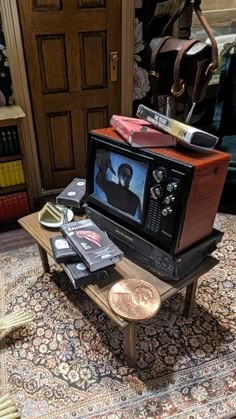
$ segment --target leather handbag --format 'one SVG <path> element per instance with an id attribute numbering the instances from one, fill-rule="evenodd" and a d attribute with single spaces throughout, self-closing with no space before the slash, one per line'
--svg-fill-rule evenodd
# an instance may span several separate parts
<path id="1" fill-rule="evenodd" d="M 197 39 L 180 39 L 169 36 L 165 36 L 165 33 L 169 27 L 183 12 L 186 6 L 192 2 L 189 0 L 184 0 L 164 28 L 160 38 L 155 38 L 150 42 L 151 52 L 151 61 L 150 80 L 153 97 L 160 95 L 166 95 L 174 98 L 178 101 L 184 103 L 192 102 L 193 106 L 201 101 L 205 97 L 208 85 L 213 73 L 218 68 L 218 51 L 217 44 L 212 31 L 201 11 L 200 6 L 200 0 L 194 0 L 193 6 L 197 16 L 209 37 L 211 44 L 205 43 Z"/>

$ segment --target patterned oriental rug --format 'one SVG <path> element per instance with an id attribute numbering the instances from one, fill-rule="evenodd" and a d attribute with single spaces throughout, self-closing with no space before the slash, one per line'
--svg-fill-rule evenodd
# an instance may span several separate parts
<path id="1" fill-rule="evenodd" d="M 182 317 L 184 290 L 164 304 L 156 318 L 138 325 L 138 348 L 139 358 L 136 368 L 129 368 L 123 358 L 123 334 L 89 299 L 82 291 L 75 291 L 66 276 L 51 259 L 52 273 L 43 274 L 36 245 L 0 255 L 1 272 L 0 299 L 1 316 L 19 308 L 34 312 L 36 318 L 30 325 L 0 336 L 0 396 L 10 391 L 14 400 L 18 403 L 22 418 L 72 419 L 77 418 L 126 419 L 144 418 L 227 419 L 236 417 L 235 336 L 235 315 L 236 243 L 235 239 L 236 216 L 218 213 L 215 227 L 225 232 L 223 239 L 214 255 L 220 260 L 219 264 L 201 279 L 193 317 L 187 320 Z"/>

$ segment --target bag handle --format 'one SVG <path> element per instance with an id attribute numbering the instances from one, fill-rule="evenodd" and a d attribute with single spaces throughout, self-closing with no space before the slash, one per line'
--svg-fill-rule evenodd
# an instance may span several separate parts
<path id="1" fill-rule="evenodd" d="M 200 2 L 199 1 L 195 4 L 194 2 L 194 8 L 197 16 L 200 22 L 204 28 L 211 42 L 212 48 L 212 65 L 210 65 L 211 67 L 207 70 L 213 73 L 218 67 L 219 66 L 218 55 L 218 47 L 213 32 L 201 10 L 200 6 Z"/>
<path id="2" fill-rule="evenodd" d="M 182 60 L 187 51 L 195 44 L 200 42 L 200 41 L 196 39 L 192 39 L 192 40 L 187 41 L 185 45 L 178 51 L 175 61 L 173 75 L 174 82 L 171 91 L 174 97 L 178 97 L 182 95 L 185 89 L 185 86 L 184 81 L 180 77 Z"/>
<path id="3" fill-rule="evenodd" d="M 213 73 L 218 67 L 218 47 L 213 32 L 206 19 L 202 12 L 201 7 L 200 9 L 201 0 L 193 0 L 193 2 L 190 0 L 183 0 L 183 1 L 180 6 L 175 12 L 167 23 L 163 29 L 161 36 L 165 36 L 165 34 L 170 25 L 174 23 L 181 14 L 183 13 L 186 6 L 192 3 L 197 16 L 201 24 L 205 30 L 211 42 L 212 48 L 212 62 L 209 66 L 207 70 L 207 74 L 209 72 Z"/>

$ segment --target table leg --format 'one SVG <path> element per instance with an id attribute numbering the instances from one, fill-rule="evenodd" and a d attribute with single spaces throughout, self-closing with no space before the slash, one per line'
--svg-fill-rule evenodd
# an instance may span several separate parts
<path id="1" fill-rule="evenodd" d="M 51 271 L 50 270 L 50 269 L 48 261 L 48 256 L 46 251 L 38 244 L 39 251 L 40 255 L 43 268 L 46 273 Z"/>
<path id="2" fill-rule="evenodd" d="M 136 350 L 136 324 L 131 322 L 124 328 L 124 355 L 128 365 L 132 367 L 135 366 L 137 357 Z"/>
<path id="3" fill-rule="evenodd" d="M 185 297 L 184 308 L 183 313 L 184 317 L 188 318 L 192 316 L 193 309 L 195 301 L 196 294 L 198 282 L 198 278 L 186 287 L 186 292 Z"/>

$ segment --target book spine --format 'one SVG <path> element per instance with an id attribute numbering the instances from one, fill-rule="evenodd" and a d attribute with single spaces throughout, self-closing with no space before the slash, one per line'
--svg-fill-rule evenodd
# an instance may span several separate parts
<path id="1" fill-rule="evenodd" d="M 4 146 L 2 136 L 0 131 L 0 157 L 4 156 Z"/>
<path id="2" fill-rule="evenodd" d="M 16 173 L 15 175 L 14 165 L 14 161 L 12 161 L 8 163 L 9 168 L 9 172 L 11 183 L 11 185 L 15 185 L 17 184 Z"/>
<path id="3" fill-rule="evenodd" d="M 8 163 L 8 162 L 4 163 L 3 164 L 3 168 L 5 175 L 6 185 L 5 185 L 6 187 L 11 186 L 10 170 Z"/>
<path id="4" fill-rule="evenodd" d="M 20 179 L 20 183 L 23 183 L 21 184 L 25 183 L 25 178 L 24 173 L 23 164 L 22 160 L 19 160 L 19 167 Z"/>
<path id="5" fill-rule="evenodd" d="M 11 210 L 11 218 L 16 218 L 17 216 L 18 206 L 16 200 L 16 194 L 12 194 L 11 197 L 9 204 L 10 204 Z"/>
<path id="6" fill-rule="evenodd" d="M 5 219 L 10 219 L 11 217 L 11 209 L 9 205 L 9 195 L 7 195 L 6 194 L 4 203 L 5 205 L 5 217 L 6 215 Z"/>
<path id="7" fill-rule="evenodd" d="M 13 162 L 15 164 L 13 164 L 15 176 L 16 178 L 16 184 L 20 184 L 20 178 L 18 168 L 18 163 L 17 163 L 18 161 L 17 160 Z"/>
<path id="8" fill-rule="evenodd" d="M 7 140 L 8 152 L 10 155 L 14 154 L 14 146 L 12 133 L 12 129 L 10 126 L 7 130 Z"/>
<path id="9" fill-rule="evenodd" d="M 23 214 L 21 215 L 25 215 L 29 214 L 29 205 L 28 196 L 27 192 L 22 192 L 22 198 L 23 210 Z"/>
<path id="10" fill-rule="evenodd" d="M 7 185 L 5 174 L 4 165 L 4 163 L 0 163 L 0 187 L 6 187 Z"/>
<path id="11" fill-rule="evenodd" d="M 8 196 L 8 202 L 9 214 L 9 218 L 13 219 L 14 218 L 16 217 L 16 209 L 14 203 L 14 198 L 15 194 L 13 194 Z"/>
<path id="12" fill-rule="evenodd" d="M 17 127 L 14 127 L 13 130 L 12 134 L 13 136 L 14 152 L 15 154 L 19 154 L 20 152 L 20 147 L 18 134 Z"/>
<path id="13" fill-rule="evenodd" d="M 0 221 L 3 220 L 4 216 L 3 209 L 3 197 L 0 197 Z"/>
<path id="14" fill-rule="evenodd" d="M 7 140 L 6 133 L 5 129 L 1 131 L 2 142 L 3 146 L 3 154 L 4 156 L 8 155 L 8 151 Z"/>
<path id="15" fill-rule="evenodd" d="M 24 215 L 24 208 L 23 197 L 22 192 L 15 194 L 14 201 L 16 205 L 16 211 L 15 215 L 16 217 L 20 217 Z"/>
<path id="16" fill-rule="evenodd" d="M 7 213 L 6 200 L 6 196 L 2 196 L 4 197 L 1 197 L 1 215 L 2 213 L 1 218 L 2 216 L 1 220 L 3 220 L 7 219 Z"/>
<path id="17" fill-rule="evenodd" d="M 15 194 L 14 198 L 15 214 L 15 218 L 20 218 L 20 217 L 25 215 L 25 212 L 23 198 L 22 193 L 18 193 L 16 194 Z"/>
<path id="18" fill-rule="evenodd" d="M 4 203 L 5 205 L 5 219 L 10 219 L 11 217 L 11 215 L 9 209 L 9 196 L 7 195 L 6 194 Z"/>
<path id="19" fill-rule="evenodd" d="M 15 168 L 16 177 L 17 181 L 17 184 L 20 184 L 25 183 L 25 179 L 24 174 L 22 160 L 17 160 L 14 162 Z"/>

